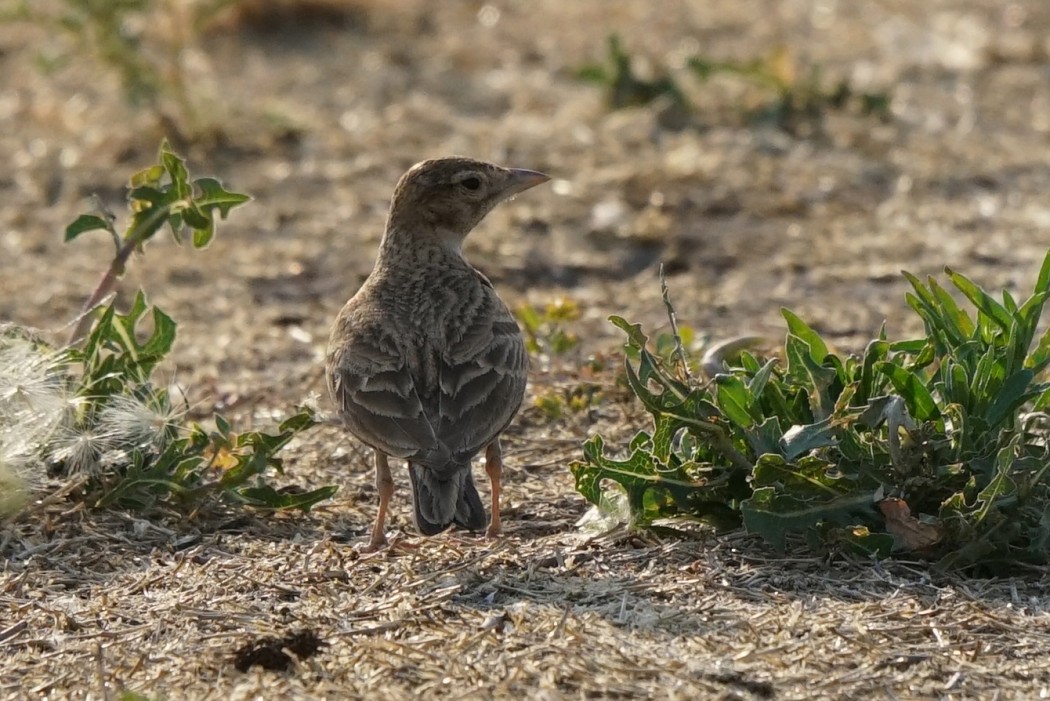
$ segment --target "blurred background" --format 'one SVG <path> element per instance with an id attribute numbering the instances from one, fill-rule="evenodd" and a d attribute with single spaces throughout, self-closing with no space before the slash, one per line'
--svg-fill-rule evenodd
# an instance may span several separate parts
<path id="1" fill-rule="evenodd" d="M 554 180 L 494 212 L 468 241 L 467 255 L 515 306 L 570 300 L 583 348 L 618 348 L 620 335 L 604 319 L 613 312 L 656 328 L 666 323 L 656 270 L 664 262 L 681 321 L 713 339 L 757 331 L 781 336 L 780 306 L 788 306 L 846 350 L 871 337 L 885 320 L 897 336 L 917 329 L 902 299 L 908 286 L 898 272 L 935 273 L 948 263 L 990 288 L 1029 289 L 1050 236 L 1050 3 L 988 0 L 792 0 L 437 2 L 409 0 L 16 0 L 5 5 L 0 30 L 0 285 L 0 317 L 52 331 L 69 323 L 113 253 L 104 233 L 62 244 L 61 229 L 92 204 L 92 195 L 121 215 L 127 175 L 153 162 L 160 139 L 167 137 L 196 174 L 211 174 L 256 200 L 236 213 L 203 255 L 159 236 L 129 270 L 124 293 L 141 286 L 180 323 L 181 378 L 230 395 L 261 387 L 293 397 L 316 385 L 329 322 L 370 270 L 392 188 L 405 168 L 424 158 L 457 153 L 548 172 Z"/>

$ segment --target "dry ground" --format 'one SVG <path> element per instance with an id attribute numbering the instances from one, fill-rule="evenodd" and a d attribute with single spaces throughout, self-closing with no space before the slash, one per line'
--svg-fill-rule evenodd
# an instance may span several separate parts
<path id="1" fill-rule="evenodd" d="M 853 348 L 887 321 L 894 336 L 914 331 L 898 270 L 933 273 L 947 263 L 990 286 L 1026 290 L 1050 241 L 1050 4 L 1030 1 L 803 0 L 462 2 L 355 2 L 331 16 L 231 19 L 194 38 L 185 59 L 195 98 L 228 127 L 223 142 L 182 144 L 191 166 L 256 196 L 203 255 L 160 241 L 134 263 L 123 289 L 142 286 L 181 323 L 175 372 L 201 417 L 220 407 L 242 422 L 268 422 L 320 387 L 320 363 L 329 321 L 367 273 L 392 185 L 407 166 L 424 157 L 459 152 L 551 172 L 556 181 L 493 213 L 469 243 L 469 254 L 511 302 L 543 303 L 565 294 L 582 305 L 583 353 L 614 351 L 620 341 L 603 319 L 616 312 L 658 328 L 663 322 L 655 270 L 666 259 L 682 320 L 715 339 L 755 331 L 779 334 L 778 307 L 790 306 L 844 348 Z M 456 533 L 424 541 L 411 533 L 403 488 L 393 522 L 399 544 L 370 557 L 355 554 L 375 509 L 366 455 L 332 429 L 313 430 L 289 452 L 289 479 L 308 485 L 341 484 L 337 498 L 307 516 L 228 515 L 146 522 L 129 515 L 89 512 L 61 499 L 34 508 L 3 533 L 0 570 L 0 697 L 113 699 L 125 687 L 158 698 L 726 698 L 1039 698 L 1050 695 L 1050 575 L 1040 570 L 992 580 L 933 577 L 920 562 L 873 563 L 775 556 L 742 535 L 666 539 L 582 534 L 573 524 L 586 509 L 566 470 L 581 437 L 598 428 L 621 441 L 639 412 L 613 397 L 592 413 L 549 424 L 534 408 L 524 411 L 508 441 L 507 535 L 495 544 Z M 0 316 L 59 335 L 105 264 L 109 250 L 102 236 L 63 246 L 58 233 L 96 194 L 117 209 L 127 173 L 150 160 L 160 135 L 149 116 L 126 106 L 114 75 L 30 25 L 0 28 L 0 235 Z M 892 115 L 884 121 L 850 113 L 829 115 L 821 132 L 799 137 L 741 122 L 740 108 L 759 96 L 729 80 L 701 88 L 682 77 L 700 108 L 685 126 L 657 108 L 609 112 L 599 91 L 574 79 L 577 67 L 604 57 L 606 36 L 615 30 L 634 52 L 677 67 L 689 53 L 746 60 L 785 45 L 798 60 L 865 89 L 892 91 Z M 329 646 L 287 672 L 235 671 L 232 652 L 257 636 L 313 628 Z M 571 379 L 572 359 L 533 377 L 534 392 Z"/>

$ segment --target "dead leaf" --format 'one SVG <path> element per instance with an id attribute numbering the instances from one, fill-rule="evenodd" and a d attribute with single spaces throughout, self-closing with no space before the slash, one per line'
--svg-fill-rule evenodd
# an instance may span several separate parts
<path id="1" fill-rule="evenodd" d="M 941 541 L 944 535 L 943 528 L 935 524 L 925 523 L 912 516 L 909 505 L 903 500 L 898 498 L 887 498 L 878 503 L 879 508 L 886 520 L 887 529 L 907 551 L 920 552 L 928 550 Z"/>

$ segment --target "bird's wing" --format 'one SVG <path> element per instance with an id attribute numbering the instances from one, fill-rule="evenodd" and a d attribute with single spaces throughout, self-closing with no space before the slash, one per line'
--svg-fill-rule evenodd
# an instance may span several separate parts
<path id="1" fill-rule="evenodd" d="M 438 443 L 434 428 L 426 413 L 414 382 L 410 359 L 394 333 L 380 324 L 348 318 L 338 323 L 330 346 L 327 377 L 330 392 L 351 432 L 371 447 L 396 457 L 408 457 L 430 449 Z"/>
<path id="2" fill-rule="evenodd" d="M 448 343 L 439 360 L 438 369 L 439 384 L 432 422 L 439 440 L 455 456 L 469 459 L 497 436 L 509 423 L 519 408 L 524 395 L 528 366 L 528 358 L 519 327 L 510 312 L 489 286 L 478 286 L 476 304 L 470 305 L 448 336 Z"/>

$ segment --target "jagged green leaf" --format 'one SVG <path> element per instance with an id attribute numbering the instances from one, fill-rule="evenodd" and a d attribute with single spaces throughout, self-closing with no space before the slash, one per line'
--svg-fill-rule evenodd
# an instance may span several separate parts
<path id="1" fill-rule="evenodd" d="M 289 510 L 296 509 L 307 513 L 318 503 L 332 497 L 338 490 L 338 486 L 327 486 L 308 491 L 287 490 L 279 491 L 267 484 L 258 486 L 241 488 L 236 491 L 237 495 L 247 504 L 256 508 L 272 510 Z"/>
<path id="2" fill-rule="evenodd" d="M 940 412 L 933 397 L 919 376 L 904 368 L 884 361 L 877 364 L 877 369 L 889 377 L 896 390 L 904 400 L 912 417 L 920 421 L 934 421 L 940 418 Z"/>
<path id="3" fill-rule="evenodd" d="M 68 242 L 73 240 L 82 234 L 90 231 L 101 230 L 112 231 L 112 226 L 109 221 L 99 215 L 83 214 L 66 227 L 64 235 L 64 241 Z"/>

